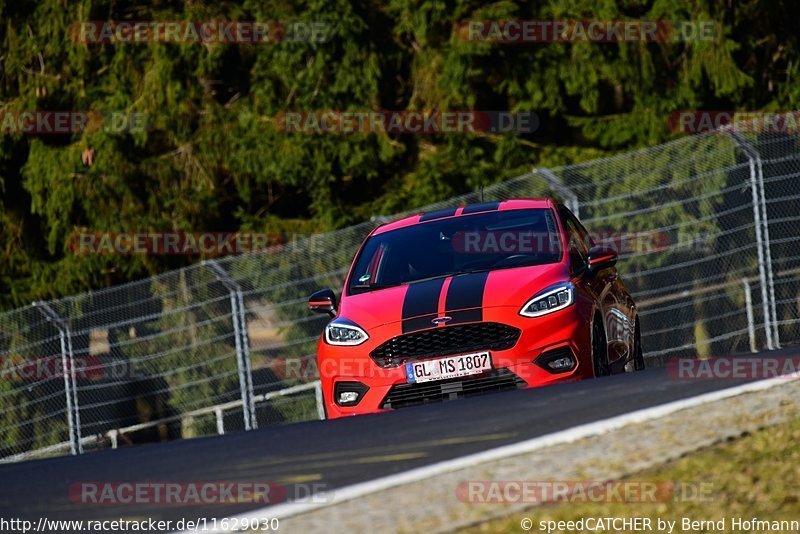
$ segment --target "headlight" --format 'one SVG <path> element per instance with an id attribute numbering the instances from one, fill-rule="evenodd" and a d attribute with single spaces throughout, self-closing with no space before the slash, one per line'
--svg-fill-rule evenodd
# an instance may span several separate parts
<path id="1" fill-rule="evenodd" d="M 574 286 L 570 283 L 564 283 L 546 289 L 535 296 L 524 305 L 519 313 L 526 317 L 536 317 L 550 313 L 570 306 L 574 301 Z"/>
<path id="2" fill-rule="evenodd" d="M 366 341 L 369 337 L 363 329 L 354 323 L 350 322 L 345 322 L 341 319 L 337 319 L 326 326 L 325 333 L 325 340 L 328 344 L 335 345 L 341 345 L 348 346 L 359 345 Z"/>

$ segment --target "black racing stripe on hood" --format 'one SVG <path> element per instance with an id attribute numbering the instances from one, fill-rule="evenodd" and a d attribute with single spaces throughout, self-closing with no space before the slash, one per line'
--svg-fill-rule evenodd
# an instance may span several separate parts
<path id="1" fill-rule="evenodd" d="M 488 202 L 484 203 L 466 205 L 462 211 L 462 215 L 465 214 L 490 211 L 495 211 L 499 209 L 500 202 Z"/>
<path id="2" fill-rule="evenodd" d="M 445 304 L 446 314 L 454 318 L 449 324 L 456 324 L 462 322 L 473 322 L 482 320 L 482 308 L 484 291 L 489 273 L 485 272 L 456 276 L 452 279 L 448 288 Z"/>
<path id="3" fill-rule="evenodd" d="M 450 325 L 474 322 L 481 322 L 483 319 L 482 312 L 482 308 L 473 308 L 475 309 L 460 310 L 447 313 L 453 319 L 446 324 Z"/>
<path id="4" fill-rule="evenodd" d="M 403 333 L 411 332 L 425 328 L 430 328 L 434 326 L 430 321 L 435 318 L 438 311 L 438 305 L 442 287 L 445 281 L 444 277 L 421 282 L 413 283 L 409 285 L 404 298 L 402 312 L 402 327 Z"/>
<path id="5" fill-rule="evenodd" d="M 429 314 L 404 320 L 403 319 L 402 328 L 402 333 L 409 333 L 421 330 L 430 329 L 436 326 L 432 321 L 439 315 L 437 314 Z"/>

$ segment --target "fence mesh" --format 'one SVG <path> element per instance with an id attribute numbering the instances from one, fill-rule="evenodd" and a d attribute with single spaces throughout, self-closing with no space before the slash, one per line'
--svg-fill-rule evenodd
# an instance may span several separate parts
<path id="1" fill-rule="evenodd" d="M 3 348 L 2 357 L 2 372 L 3 378 L 0 382 L 0 441 L 0 456 L 6 457 L 30 450 L 55 448 L 53 452 L 65 452 L 58 445 L 68 440 L 69 434 L 68 416 L 62 367 L 61 333 L 38 307 L 29 306 L 24 308 L 0 315 L 0 342 Z"/>
<path id="2" fill-rule="evenodd" d="M 266 254 L 228 257 L 116 287 L 30 306 L 0 315 L 0 437 L 0 457 L 10 461 L 38 454 L 68 453 L 75 447 L 87 449 L 144 441 L 192 437 L 319 417 L 314 346 L 327 318 L 307 313 L 307 295 L 323 287 L 340 288 L 355 251 L 377 220 L 286 244 Z M 486 200 L 555 194 L 574 210 L 596 236 L 621 250 L 619 271 L 639 304 L 646 358 L 654 365 L 676 356 L 732 353 L 800 342 L 800 255 L 797 251 L 800 150 L 796 136 L 742 135 L 722 132 L 711 135 L 695 136 L 643 150 L 556 169 L 542 169 L 484 189 L 413 210 L 424 211 Z"/>

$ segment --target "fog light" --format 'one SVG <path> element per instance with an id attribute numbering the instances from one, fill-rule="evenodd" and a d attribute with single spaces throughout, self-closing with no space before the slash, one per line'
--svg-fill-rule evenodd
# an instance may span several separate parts
<path id="1" fill-rule="evenodd" d="M 340 404 L 344 404 L 353 403 L 357 400 L 359 395 L 358 392 L 352 391 L 344 391 L 339 393 L 339 397 L 337 402 Z"/>
<path id="2" fill-rule="evenodd" d="M 574 362 L 571 357 L 565 357 L 550 361 L 547 365 L 552 369 L 558 371 L 567 370 L 573 368 Z"/>
<path id="3" fill-rule="evenodd" d="M 358 404 L 369 389 L 366 385 L 360 382 L 350 381 L 348 382 L 336 382 L 334 389 L 334 399 L 337 405 L 342 406 L 354 406 Z"/>
<path id="4" fill-rule="evenodd" d="M 542 353 L 534 362 L 535 364 L 547 371 L 554 374 L 572 371 L 577 365 L 577 361 L 569 347 L 561 347 Z"/>

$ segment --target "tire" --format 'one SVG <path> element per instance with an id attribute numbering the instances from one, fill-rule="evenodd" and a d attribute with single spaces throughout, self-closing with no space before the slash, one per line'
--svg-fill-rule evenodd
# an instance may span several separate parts
<path id="1" fill-rule="evenodd" d="M 608 363 L 608 349 L 602 320 L 598 314 L 593 321 L 592 326 L 592 358 L 595 377 L 607 376 L 611 374 Z"/>
<path id="2" fill-rule="evenodd" d="M 639 371 L 644 370 L 646 366 L 642 348 L 641 339 L 640 324 L 637 317 L 635 324 L 634 345 L 634 370 Z"/>

